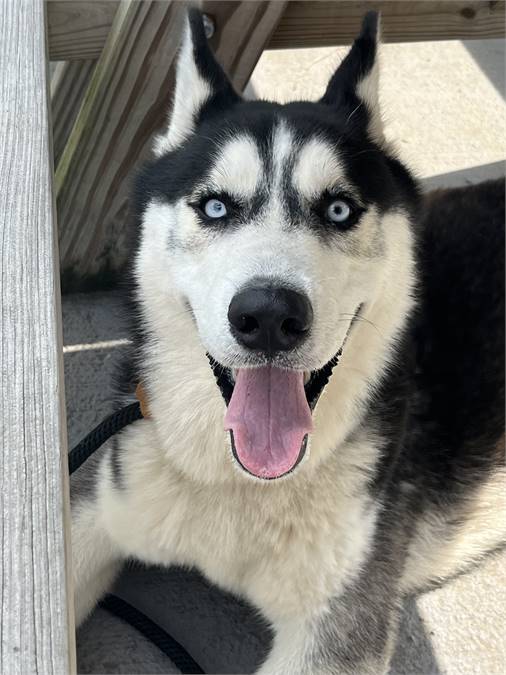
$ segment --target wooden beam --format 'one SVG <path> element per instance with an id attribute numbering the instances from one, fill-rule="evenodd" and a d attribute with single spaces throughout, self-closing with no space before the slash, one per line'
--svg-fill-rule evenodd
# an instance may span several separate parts
<path id="1" fill-rule="evenodd" d="M 60 228 L 60 243 L 62 274 L 62 287 L 65 291 L 105 286 L 115 279 L 117 270 L 123 268 L 130 246 L 126 225 L 131 177 L 137 166 L 149 156 L 153 134 L 166 123 L 173 78 L 172 66 L 179 43 L 185 3 L 123 1 L 119 6 L 107 43 L 98 62 L 73 129 L 57 168 L 56 181 Z M 246 83 L 285 6 L 284 2 L 230 2 L 219 16 L 212 42 L 216 47 L 218 56 L 239 89 Z"/>
<path id="2" fill-rule="evenodd" d="M 503 38 L 505 34 L 505 0 L 335 0 L 331 1 L 295 0 L 289 3 L 286 12 L 272 36 L 268 48 L 316 47 L 349 44 L 356 35 L 360 20 L 366 11 L 373 8 L 381 10 L 383 19 L 383 39 L 388 42 L 433 40 Z M 48 0 L 50 52 L 52 60 L 89 59 L 99 57 L 103 47 L 118 4 L 117 0 Z M 206 11 L 218 17 L 227 15 L 230 10 L 226 7 L 237 3 L 217 0 L 204 3 Z"/>
<path id="3" fill-rule="evenodd" d="M 97 59 L 100 55 L 110 30 L 119 2 L 118 0 L 47 0 L 49 54 L 51 60 L 56 61 Z"/>
<path id="4" fill-rule="evenodd" d="M 61 61 L 56 64 L 51 80 L 51 102 L 53 126 L 53 151 L 55 166 L 57 165 L 65 146 L 78 114 L 96 63 L 93 59 L 83 61 Z"/>
<path id="5" fill-rule="evenodd" d="M 40 673 L 57 675 L 75 672 L 74 631 L 68 561 L 69 529 L 65 530 L 69 515 L 66 430 L 63 381 L 61 316 L 52 178 L 48 81 L 43 0 L 3 0 L 0 15 L 0 212 L 2 218 L 0 244 L 0 332 L 2 339 L 0 366 L 4 385 L 0 408 L 0 445 L 2 452 L 0 467 L 0 594 L 0 673 Z"/>
<path id="6" fill-rule="evenodd" d="M 269 48 L 316 47 L 349 44 L 356 35 L 365 12 L 371 9 L 379 9 L 381 13 L 381 28 L 382 40 L 386 42 L 403 42 L 433 40 L 500 38 L 505 36 L 505 1 L 421 0 L 385 0 L 379 1 L 349 0 L 329 1 L 298 0 L 290 2 L 269 44 Z"/>
<path id="7" fill-rule="evenodd" d="M 246 85 L 262 52 L 269 43 L 274 32 L 284 13 L 287 3 L 280 0 L 274 0 L 270 2 L 247 1 L 243 2 L 220 2 L 209 0 L 202 3 L 202 9 L 214 23 L 216 30 L 210 42 L 218 59 L 238 90 L 242 91 Z"/>

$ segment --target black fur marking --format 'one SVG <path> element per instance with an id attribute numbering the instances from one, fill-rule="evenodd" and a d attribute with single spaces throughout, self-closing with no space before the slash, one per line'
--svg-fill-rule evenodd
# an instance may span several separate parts
<path id="1" fill-rule="evenodd" d="M 370 112 L 357 96 L 357 87 L 362 79 L 368 75 L 374 66 L 377 53 L 379 15 L 375 12 L 368 12 L 363 19 L 361 32 L 353 44 L 351 49 L 332 77 L 325 93 L 321 100 L 323 104 L 345 111 L 347 115 L 352 117 L 362 128 L 366 128 L 370 117 Z"/>
<path id="2" fill-rule="evenodd" d="M 322 219 L 315 217 L 312 204 L 305 204 L 291 184 L 291 176 L 296 156 L 303 144 L 316 137 L 325 141 L 338 152 L 347 179 L 358 192 L 363 208 L 374 204 L 380 213 L 400 207 L 413 214 L 419 200 L 416 187 L 407 170 L 367 137 L 369 113 L 357 98 L 356 86 L 372 67 L 376 56 L 377 14 L 373 12 L 365 16 L 361 32 L 349 54 L 335 73 L 323 98 L 319 103 L 295 102 L 282 105 L 265 101 L 244 101 L 234 90 L 211 51 L 204 32 L 200 13 L 194 8 L 189 13 L 196 65 L 201 75 L 210 85 L 214 93 L 198 112 L 195 132 L 183 144 L 164 156 L 146 165 L 137 178 L 135 190 L 135 213 L 140 217 L 148 202 L 154 198 L 172 203 L 193 193 L 195 187 L 204 185 L 222 146 L 231 138 L 246 134 L 254 140 L 263 161 L 268 185 L 272 170 L 272 142 L 274 129 L 283 121 L 294 135 L 294 147 L 283 167 L 283 197 L 286 208 L 287 225 L 310 227 L 329 240 L 342 234 L 338 229 L 322 225 Z M 221 223 L 219 231 L 223 233 L 251 220 L 263 205 L 267 196 L 264 188 L 243 211 Z"/>
<path id="3" fill-rule="evenodd" d="M 70 493 L 72 507 L 82 501 L 93 501 L 97 493 L 97 482 L 99 475 L 101 466 L 103 461 L 107 461 L 108 451 L 107 446 L 103 446 L 96 451 L 87 461 L 81 469 L 70 476 L 70 484 L 71 488 Z"/>
<path id="4" fill-rule="evenodd" d="M 247 224 L 256 217 L 264 205 L 267 198 L 267 192 L 260 186 L 252 198 L 245 200 L 236 198 L 223 192 L 210 192 L 204 196 L 198 197 L 194 202 L 188 202 L 195 210 L 199 218 L 201 224 L 206 230 L 215 232 L 230 231 L 234 230 L 243 225 Z M 223 202 L 226 207 L 227 212 L 224 217 L 214 219 L 206 215 L 204 209 L 205 203 L 210 199 L 217 199 Z"/>
<path id="5" fill-rule="evenodd" d="M 123 474 L 121 462 L 121 450 L 118 438 L 114 437 L 111 444 L 110 459 L 110 465 L 112 477 L 112 481 L 116 489 L 123 488 L 124 484 L 123 478 Z"/>
<path id="6" fill-rule="evenodd" d="M 413 534 L 413 521 L 404 515 L 411 513 L 410 495 L 393 495 L 389 487 L 383 496 L 385 506 L 367 562 L 354 581 L 350 583 L 341 595 L 331 600 L 329 610 L 315 625 L 315 632 L 311 645 L 311 662 L 319 664 L 323 672 L 387 672 L 391 649 L 395 643 L 402 600 L 402 596 L 399 588 L 407 552 L 405 544 Z"/>
<path id="7" fill-rule="evenodd" d="M 234 387 L 233 381 L 231 377 L 230 369 L 225 367 L 220 364 L 208 354 L 207 355 L 209 361 L 218 386 L 221 392 L 227 406 L 231 399 Z"/>
<path id="8" fill-rule="evenodd" d="M 195 8 L 190 8 L 188 15 L 192 38 L 194 59 L 198 70 L 203 79 L 210 85 L 212 92 L 210 99 L 206 101 L 198 114 L 198 118 L 219 115 L 235 103 L 239 102 L 241 98 L 234 90 L 228 78 L 214 56 L 212 52 L 205 34 L 201 12 Z"/>
<path id="9" fill-rule="evenodd" d="M 312 372 L 309 380 L 305 386 L 305 391 L 307 400 L 310 407 L 313 410 L 323 390 L 328 383 L 333 371 L 334 367 L 336 367 L 342 354 L 342 347 L 332 359 L 327 362 L 321 369 Z"/>
<path id="10" fill-rule="evenodd" d="M 396 362 L 371 402 L 364 424 L 374 426 L 390 441 L 379 465 L 372 489 L 375 494 L 395 476 L 395 483 L 409 483 L 414 495 L 413 512 L 420 512 L 444 505 L 443 512 L 467 499 L 506 460 L 499 441 L 504 433 L 504 345 L 504 180 L 498 180 L 467 187 L 431 193 L 425 200 L 418 235 L 419 266 L 421 273 L 419 306 L 397 350 Z"/>
<path id="11" fill-rule="evenodd" d="M 310 227 L 329 242 L 336 236 L 347 236 L 337 227 L 331 227 L 313 212 L 317 204 L 309 203 L 298 194 L 290 180 L 297 152 L 304 143 L 316 137 L 320 138 L 338 151 L 340 161 L 343 165 L 346 179 L 358 194 L 357 216 L 364 208 L 375 205 L 380 214 L 392 209 L 400 208 L 413 215 L 418 207 L 418 194 L 414 180 L 395 158 L 388 155 L 365 137 L 364 130 L 346 124 L 346 115 L 333 108 L 317 103 L 296 102 L 285 105 L 263 102 L 245 102 L 233 106 L 217 119 L 213 118 L 202 121 L 195 134 L 186 140 L 183 145 L 146 165 L 138 175 L 134 191 L 135 211 L 139 218 L 151 199 L 174 203 L 182 198 L 188 198 L 204 185 L 214 165 L 221 146 L 231 138 L 247 135 L 251 137 L 257 146 L 267 175 L 266 183 L 249 203 L 238 209 L 222 222 L 205 223 L 205 227 L 224 233 L 252 220 L 265 205 L 270 183 L 270 140 L 278 123 L 283 120 L 294 135 L 294 152 L 287 158 L 283 173 L 283 194 L 287 227 Z"/>
<path id="12" fill-rule="evenodd" d="M 333 192 L 326 191 L 318 200 L 311 205 L 312 210 L 315 216 L 318 220 L 318 224 L 327 232 L 334 234 L 347 231 L 358 223 L 365 210 L 364 208 L 357 204 L 353 197 L 341 191 Z M 347 203 L 350 209 L 350 215 L 347 220 L 341 223 L 332 222 L 328 217 L 327 213 L 329 206 L 337 199 L 343 200 Z"/>
<path id="13" fill-rule="evenodd" d="M 448 498 L 458 498 L 465 489 L 482 481 L 497 465 L 504 464 L 504 455 L 496 449 L 498 441 L 504 432 L 505 308 L 504 218 L 505 214 L 504 179 L 461 188 L 431 193 L 426 201 L 420 241 L 420 261 L 422 293 L 416 336 L 418 349 L 417 366 L 418 415 L 416 421 L 423 451 L 415 453 L 411 460 L 427 479 L 427 486 Z"/>
<path id="14" fill-rule="evenodd" d="M 354 93 L 361 80 L 369 74 L 374 65 L 377 53 L 378 27 L 379 18 L 377 12 L 368 12 L 363 19 L 361 32 L 355 40 L 349 52 L 332 77 L 320 102 L 330 105 L 341 105 L 343 101 L 343 96 L 348 96 L 350 92 Z"/>

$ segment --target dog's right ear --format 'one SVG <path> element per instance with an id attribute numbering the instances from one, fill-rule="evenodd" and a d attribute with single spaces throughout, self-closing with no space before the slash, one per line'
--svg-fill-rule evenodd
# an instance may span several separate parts
<path id="1" fill-rule="evenodd" d="M 176 148 L 193 133 L 199 121 L 208 114 L 216 114 L 241 100 L 221 67 L 215 58 L 206 38 L 202 14 L 197 8 L 191 7 L 185 17 L 182 42 L 177 62 L 175 90 L 172 109 L 167 129 L 156 138 L 154 152 L 159 156 Z"/>

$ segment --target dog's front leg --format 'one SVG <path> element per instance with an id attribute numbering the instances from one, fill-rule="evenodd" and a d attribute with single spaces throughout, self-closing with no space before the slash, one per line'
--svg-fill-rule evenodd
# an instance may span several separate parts
<path id="1" fill-rule="evenodd" d="M 372 608 L 366 602 L 360 606 L 350 607 L 347 601 L 343 602 L 339 600 L 330 602 L 328 607 L 318 615 L 310 618 L 302 617 L 274 622 L 275 637 L 273 647 L 265 662 L 256 675 L 381 675 L 387 673 L 396 636 L 398 611 L 395 605 L 389 604 Z M 357 597 L 358 603 L 362 599 Z"/>
<path id="2" fill-rule="evenodd" d="M 105 530 L 100 524 L 100 519 L 97 506 L 94 501 L 85 500 L 72 507 L 72 555 L 76 625 L 79 626 L 93 609 L 102 596 L 107 592 L 120 568 L 122 560 L 119 552 Z"/>
<path id="3" fill-rule="evenodd" d="M 271 651 L 256 675 L 286 675 L 294 673 L 298 675 L 308 675 L 312 674 L 310 648 L 312 637 L 310 624 L 302 618 L 292 619 L 273 622 L 274 634 L 274 641 Z M 314 675 L 320 675 L 316 670 Z"/>

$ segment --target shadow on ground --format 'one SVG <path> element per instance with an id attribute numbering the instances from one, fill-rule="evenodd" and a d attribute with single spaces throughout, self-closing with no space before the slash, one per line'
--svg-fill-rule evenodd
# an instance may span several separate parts
<path id="1" fill-rule="evenodd" d="M 491 40 L 470 40 L 462 41 L 462 43 L 480 68 L 502 97 L 505 98 L 506 92 L 506 70 L 505 59 L 506 55 L 505 50 L 506 42 L 501 39 L 495 39 Z"/>

